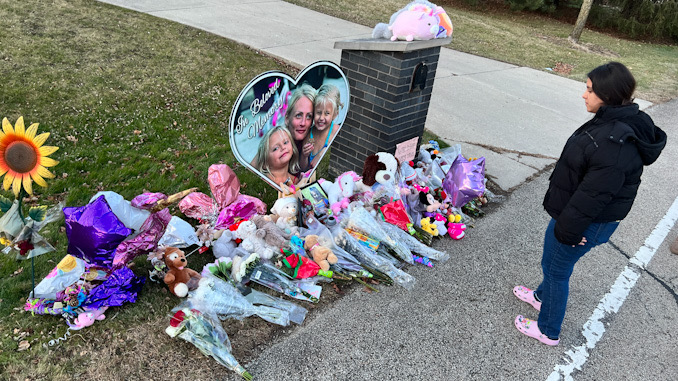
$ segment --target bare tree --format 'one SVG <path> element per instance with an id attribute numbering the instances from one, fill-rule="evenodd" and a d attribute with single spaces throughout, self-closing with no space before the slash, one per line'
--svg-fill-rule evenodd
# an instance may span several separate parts
<path id="1" fill-rule="evenodd" d="M 580 38 L 593 3 L 593 0 L 583 0 L 578 17 L 573 30 L 568 39 L 571 43 L 578 44 Z"/>

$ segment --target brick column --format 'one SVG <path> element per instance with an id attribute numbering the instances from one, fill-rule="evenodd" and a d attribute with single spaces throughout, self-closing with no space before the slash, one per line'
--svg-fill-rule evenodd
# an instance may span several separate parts
<path id="1" fill-rule="evenodd" d="M 380 39 L 341 41 L 335 43 L 335 48 L 342 49 L 341 68 L 347 77 L 350 88 L 350 106 L 342 128 L 332 144 L 330 162 L 330 171 L 333 176 L 351 170 L 361 173 L 365 158 L 370 155 L 382 151 L 394 153 L 397 144 L 412 138 L 422 136 L 425 124 L 441 46 L 449 43 L 451 38 L 424 41 L 396 42 Z M 420 72 L 424 66 L 427 72 L 425 80 L 418 85 L 412 81 L 416 71 Z"/>

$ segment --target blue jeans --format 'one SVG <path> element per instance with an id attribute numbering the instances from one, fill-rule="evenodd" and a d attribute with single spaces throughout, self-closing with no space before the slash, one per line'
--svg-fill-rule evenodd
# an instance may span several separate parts
<path id="1" fill-rule="evenodd" d="M 594 247 L 607 242 L 620 222 L 591 223 L 582 235 L 588 240 L 584 246 L 577 245 L 573 246 L 560 243 L 555 237 L 554 232 L 556 220 L 551 219 L 545 233 L 542 261 L 543 280 L 536 291 L 536 296 L 542 303 L 538 319 L 538 326 L 541 332 L 550 338 L 554 339 L 559 337 L 566 310 L 569 288 L 569 280 L 575 264 L 580 258 Z"/>

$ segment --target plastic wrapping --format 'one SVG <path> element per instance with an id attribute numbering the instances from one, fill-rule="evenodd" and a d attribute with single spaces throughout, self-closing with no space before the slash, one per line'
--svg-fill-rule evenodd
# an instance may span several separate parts
<path id="1" fill-rule="evenodd" d="M 194 228 L 186 221 L 176 216 L 172 216 L 163 235 L 158 242 L 158 246 L 170 246 L 180 248 L 185 248 L 194 245 L 198 245 L 199 241 Z"/>
<path id="2" fill-rule="evenodd" d="M 389 223 L 384 221 L 378 221 L 384 231 L 401 244 L 407 247 L 411 252 L 442 262 L 449 260 L 449 254 L 436 250 L 424 244 L 408 233 Z"/>
<path id="3" fill-rule="evenodd" d="M 289 314 L 289 320 L 292 322 L 300 325 L 304 321 L 308 311 L 304 308 L 290 301 L 280 298 L 275 297 L 265 293 L 249 288 L 244 288 L 240 290 L 242 291 L 248 301 L 254 305 L 263 305 L 285 311 Z"/>
<path id="4" fill-rule="evenodd" d="M 89 203 L 93 202 L 103 195 L 111 210 L 126 227 L 135 231 L 138 231 L 142 225 L 147 219 L 150 214 L 149 211 L 140 209 L 133 206 L 120 195 L 111 191 L 103 191 L 97 193 L 90 199 Z"/>
<path id="5" fill-rule="evenodd" d="M 335 243 L 341 248 L 350 253 L 363 264 L 368 267 L 373 268 L 383 273 L 396 283 L 409 290 L 414 289 L 415 278 L 409 274 L 395 267 L 391 262 L 375 253 L 362 245 L 353 237 L 338 225 L 332 231 Z"/>
<path id="6" fill-rule="evenodd" d="M 345 225 L 344 228 L 360 231 L 362 233 L 378 240 L 383 244 L 387 245 L 391 249 L 397 254 L 398 258 L 410 264 L 414 264 L 411 251 L 391 238 L 380 226 L 372 215 L 368 211 L 363 208 L 356 208 L 345 221 Z"/>
<path id="7" fill-rule="evenodd" d="M 196 308 L 204 312 L 208 311 L 216 314 L 221 319 L 234 318 L 240 320 L 253 315 L 256 315 L 269 322 L 283 326 L 289 325 L 289 312 L 264 305 L 255 306 L 250 302 L 231 284 L 221 279 L 214 276 L 210 273 L 203 277 L 197 289 L 193 291 L 189 300 Z"/>
<path id="8" fill-rule="evenodd" d="M 250 280 L 276 291 L 296 298 L 300 294 L 302 295 L 310 301 L 314 303 L 318 303 L 318 298 L 311 295 L 307 292 L 303 290 L 284 273 L 271 264 L 266 263 L 262 263 L 255 267 L 250 276 Z"/>
<path id="9" fill-rule="evenodd" d="M 301 229 L 300 234 L 304 237 L 308 235 L 317 235 L 320 245 L 326 247 L 330 248 L 338 259 L 338 263 L 331 265 L 340 269 L 358 273 L 366 271 L 360 264 L 360 261 L 352 255 L 336 245 L 334 241 L 332 233 L 328 227 L 333 227 L 338 225 L 334 217 L 329 217 L 327 220 L 325 225 L 322 224 L 316 219 L 309 223 L 308 229 Z"/>
<path id="10" fill-rule="evenodd" d="M 218 318 L 212 314 L 204 313 L 199 310 L 188 307 L 178 307 L 173 309 L 174 315 L 170 322 L 170 326 L 166 328 L 166 333 L 172 337 L 178 337 L 192 344 L 201 351 L 204 355 L 213 357 L 219 363 L 223 366 L 237 373 L 247 380 L 252 380 L 252 375 L 244 368 L 238 362 L 231 353 L 232 349 L 230 341 Z"/>

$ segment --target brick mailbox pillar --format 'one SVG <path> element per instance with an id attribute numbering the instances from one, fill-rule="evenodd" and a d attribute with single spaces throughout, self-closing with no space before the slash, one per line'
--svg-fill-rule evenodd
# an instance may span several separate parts
<path id="1" fill-rule="evenodd" d="M 330 172 L 332 176 L 351 170 L 361 173 L 366 157 L 380 151 L 394 153 L 397 144 L 415 137 L 422 136 L 426 120 L 441 46 L 451 43 L 451 38 L 422 41 L 393 41 L 382 39 L 371 39 L 340 41 L 335 43 L 334 48 L 342 50 L 340 67 L 347 77 L 350 88 L 350 106 L 341 130 L 332 144 L 330 162 Z"/>

